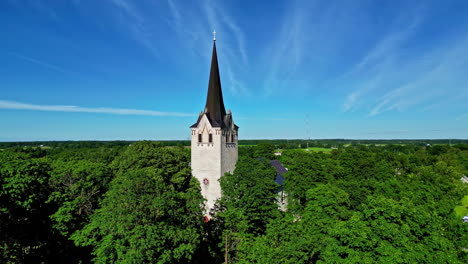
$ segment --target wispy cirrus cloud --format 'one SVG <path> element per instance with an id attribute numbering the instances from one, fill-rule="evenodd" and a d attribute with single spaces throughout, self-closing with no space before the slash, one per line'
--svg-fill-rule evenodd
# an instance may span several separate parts
<path id="1" fill-rule="evenodd" d="M 389 80 L 385 77 L 389 75 L 390 69 L 395 67 L 395 63 L 399 63 L 399 57 L 401 52 L 401 48 L 416 30 L 423 20 L 422 16 L 416 13 L 409 23 L 409 26 L 404 26 L 408 21 L 403 22 L 401 21 L 394 22 L 399 25 L 397 30 L 390 32 L 377 42 L 377 44 L 348 71 L 344 75 L 339 78 L 346 80 L 355 80 L 355 89 L 347 95 L 342 106 L 342 110 L 346 112 L 354 109 L 361 104 L 361 99 L 371 92 L 382 87 Z M 402 20 L 401 17 L 396 20 Z"/>
<path id="2" fill-rule="evenodd" d="M 50 69 L 64 73 L 74 73 L 63 67 L 58 66 L 44 61 L 33 58 L 14 52 L 9 52 L 7 53 L 13 56 L 22 60 L 24 60 L 44 67 Z"/>
<path id="3" fill-rule="evenodd" d="M 153 17 L 153 20 L 148 18 L 142 8 L 141 8 L 133 2 L 125 0 L 109 0 L 110 3 L 115 7 L 117 12 L 116 14 L 121 26 L 128 32 L 133 39 L 139 43 L 151 53 L 154 57 L 159 59 L 161 56 L 160 51 L 158 47 L 158 35 L 155 29 L 155 17 Z"/>
<path id="4" fill-rule="evenodd" d="M 444 35 L 445 41 L 436 42 L 428 40 L 423 45 L 414 43 L 419 40 L 422 31 L 427 28 L 429 18 L 425 17 L 424 8 L 415 7 L 411 15 L 403 14 L 395 20 L 391 30 L 382 37 L 373 48 L 359 60 L 342 77 L 342 82 L 348 84 L 351 88 L 344 99 L 342 106 L 343 112 L 353 111 L 359 109 L 367 112 L 367 116 L 376 116 L 389 111 L 403 112 L 416 107 L 421 113 L 439 107 L 461 102 L 465 94 L 467 78 L 465 72 L 468 67 L 468 58 L 464 55 L 468 50 L 468 34 L 461 32 Z"/>
<path id="5" fill-rule="evenodd" d="M 467 88 L 463 88 L 461 92 L 457 94 L 451 95 L 453 96 L 448 96 L 444 98 L 438 98 L 434 103 L 430 104 L 425 107 L 421 108 L 420 111 L 424 112 L 429 111 L 435 109 L 440 109 L 445 107 L 448 105 L 453 105 L 459 103 L 464 103 L 468 97 L 468 86 Z"/>
<path id="6" fill-rule="evenodd" d="M 455 41 L 440 46 L 436 49 L 432 50 L 423 55 L 420 59 L 405 63 L 409 67 L 403 67 L 408 69 L 412 76 L 408 78 L 401 77 L 402 81 L 400 84 L 396 85 L 390 90 L 382 95 L 371 109 L 368 115 L 373 116 L 391 110 L 404 111 L 417 105 L 425 105 L 430 104 L 426 108 L 438 103 L 456 102 L 466 96 L 466 76 L 465 71 L 468 67 L 468 59 L 465 55 L 468 51 L 468 34 L 457 37 Z M 395 75 L 402 69 L 396 65 L 392 70 Z"/>
<path id="7" fill-rule="evenodd" d="M 69 105 L 42 105 L 25 103 L 13 101 L 0 100 L 0 109 L 19 110 L 44 111 L 58 112 L 93 113 L 104 114 L 127 115 L 132 115 L 155 116 L 178 116 L 176 117 L 195 116 L 192 114 L 176 112 L 167 112 L 147 110 L 120 108 L 96 107 L 84 107 Z"/>
<path id="8" fill-rule="evenodd" d="M 265 69 L 265 76 L 263 84 L 264 94 L 274 94 L 278 92 L 288 94 L 292 91 L 307 94 L 321 92 L 325 90 L 319 82 L 325 82 L 327 78 L 336 79 L 335 75 L 331 70 L 334 66 L 335 61 L 343 61 L 342 54 L 346 52 L 347 44 L 353 36 L 348 33 L 361 22 L 356 20 L 356 16 L 362 15 L 363 4 L 355 4 L 356 1 L 345 1 L 338 3 L 323 1 L 291 0 L 284 5 L 284 11 L 281 16 L 275 18 L 274 30 L 269 31 L 273 33 L 267 36 L 265 48 L 262 52 L 262 63 L 261 68 Z"/>
<path id="9" fill-rule="evenodd" d="M 245 32 L 239 27 L 237 23 L 226 10 L 227 10 L 219 1 L 207 0 L 203 0 L 202 3 L 204 16 L 207 16 L 207 26 L 214 29 L 221 34 L 220 37 L 223 41 L 223 54 L 225 58 L 223 61 L 228 77 L 229 85 L 228 87 L 233 94 L 250 95 L 250 93 L 242 80 L 239 76 L 246 76 L 248 73 L 249 63 L 245 41 Z"/>
<path id="10" fill-rule="evenodd" d="M 224 33 L 225 39 L 230 40 L 225 42 L 230 46 L 230 50 L 235 50 L 236 56 L 241 58 L 240 62 L 244 64 L 248 64 L 248 59 L 246 47 L 245 42 L 245 34 L 226 10 L 226 8 L 217 1 L 209 0 L 203 0 L 202 3 L 204 12 L 206 17 L 207 17 L 208 27 L 212 28 L 218 31 Z M 227 37 L 231 35 L 233 37 Z M 231 44 L 235 42 L 235 45 Z"/>
<path id="11" fill-rule="evenodd" d="M 304 20 L 305 16 L 303 7 L 299 5 L 298 1 L 294 1 L 285 15 L 281 28 L 276 36 L 272 37 L 277 39 L 271 42 L 274 44 L 265 52 L 265 58 L 268 62 L 269 68 L 263 86 L 266 93 L 268 94 L 272 93 L 275 88 L 283 85 L 296 70 L 301 61 L 303 51 L 302 44 L 306 40 L 299 35 L 304 32 Z"/>
<path id="12" fill-rule="evenodd" d="M 233 94 L 244 95 L 249 95 L 250 93 L 241 77 L 247 75 L 248 71 L 249 63 L 245 41 L 245 33 L 223 5 L 221 1 L 203 0 L 198 1 L 196 6 L 192 8 L 183 8 L 175 1 L 171 0 L 167 0 L 168 6 L 172 15 L 172 25 L 177 34 L 183 39 L 182 43 L 192 49 L 198 54 L 202 50 L 206 50 L 201 55 L 207 58 L 211 55 L 210 49 L 206 49 L 206 40 L 214 29 L 218 32 L 217 39 L 223 43 L 218 46 L 218 56 L 220 57 L 221 71 L 224 71 L 227 76 L 228 85 L 226 85 Z"/>
<path id="13" fill-rule="evenodd" d="M 123 31 L 147 50 L 158 60 L 165 58 L 176 45 L 181 52 L 189 56 L 209 58 L 211 53 L 206 44 L 213 30 L 219 31 L 218 38 L 223 42 L 218 49 L 224 51 L 218 53 L 222 60 L 221 64 L 227 76 L 227 87 L 234 94 L 248 95 L 249 92 L 240 76 L 244 75 L 248 72 L 247 68 L 249 64 L 244 32 L 235 20 L 220 1 L 202 0 L 182 3 L 178 1 L 170 0 L 157 2 L 144 0 L 138 2 L 126 0 L 106 0 L 113 8 L 114 17 Z"/>
<path id="14" fill-rule="evenodd" d="M 172 16 L 174 20 L 174 22 L 177 28 L 180 29 L 181 27 L 182 20 L 182 16 L 180 11 L 177 6 L 174 2 L 174 0 L 167 0 L 168 5 L 170 9 Z"/>

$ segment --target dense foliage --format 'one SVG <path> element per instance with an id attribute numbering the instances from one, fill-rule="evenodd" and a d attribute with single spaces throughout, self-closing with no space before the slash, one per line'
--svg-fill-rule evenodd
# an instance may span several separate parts
<path id="1" fill-rule="evenodd" d="M 112 166 L 116 173 L 116 177 L 112 181 L 99 209 L 93 214 L 89 223 L 71 237 L 80 245 L 93 247 L 94 261 L 98 263 L 113 263 L 117 262 L 138 263 L 156 262 L 161 263 L 185 263 L 191 260 L 200 243 L 203 233 L 201 228 L 202 220 L 201 205 L 203 201 L 200 192 L 199 183 L 192 177 L 188 165 L 189 159 L 187 151 L 183 149 L 172 149 L 161 147 L 154 143 L 146 142 L 137 142 L 130 147 L 113 162 Z"/>
<path id="2" fill-rule="evenodd" d="M 26 147 L 12 143 L 0 150 L 0 263 L 219 263 L 226 261 L 230 263 L 468 263 L 468 224 L 461 221 L 461 212 L 467 212 L 468 188 L 460 179 L 468 173 L 468 145 L 431 145 L 421 144 L 391 145 L 347 145 L 343 142 L 320 142 L 320 147 L 338 147 L 325 153 L 303 150 L 304 142 L 277 141 L 245 142 L 256 146 L 241 146 L 236 170 L 220 178 L 223 194 L 210 221 L 204 223 L 199 183 L 190 173 L 190 151 L 182 144 L 144 142 L 58 142 L 41 147 Z M 276 157 L 289 170 L 284 175 L 284 185 L 280 186 L 274 181 L 278 173 L 269 163 Z M 286 212 L 279 210 L 277 200 L 280 189 L 286 191 L 288 204 Z M 282 156 L 272 155 L 281 150 Z"/>
<path id="3" fill-rule="evenodd" d="M 467 255 L 462 249 L 468 245 L 466 235 L 467 225 L 462 223 L 461 218 L 456 216 L 453 209 L 468 192 L 460 179 L 468 165 L 464 160 L 468 152 L 445 146 L 423 148 L 411 146 L 362 147 L 336 150 L 329 154 L 300 151 L 284 151 L 281 160 L 289 170 L 285 175 L 285 189 L 288 194 L 289 210 L 283 217 L 271 220 L 264 234 L 246 239 L 239 244 L 236 260 L 240 263 L 333 263 L 341 262 L 354 263 L 466 263 Z"/>

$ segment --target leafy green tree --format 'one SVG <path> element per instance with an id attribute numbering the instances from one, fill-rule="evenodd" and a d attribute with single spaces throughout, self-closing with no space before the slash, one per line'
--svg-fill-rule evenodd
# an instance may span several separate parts
<path id="1" fill-rule="evenodd" d="M 0 250 L 0 262 L 39 262 L 54 259 L 52 253 L 57 249 L 54 237 L 54 233 L 50 234 L 51 228 L 50 220 L 48 216 L 55 209 L 46 203 L 50 191 L 47 184 L 50 168 L 48 162 L 43 158 L 34 158 L 27 153 L 15 151 L 4 151 L 0 152 Z"/>
<path id="2" fill-rule="evenodd" d="M 151 262 L 164 263 L 186 263 L 193 260 L 193 256 L 200 247 L 203 234 L 202 229 L 202 200 L 198 181 L 192 177 L 188 165 L 188 154 L 182 149 L 175 149 L 163 148 L 152 142 L 137 142 L 127 149 L 113 164 L 117 174 L 110 184 L 110 188 L 101 204 L 101 208 L 95 211 L 91 217 L 91 222 L 81 230 L 71 236 L 78 245 L 93 247 L 94 262 L 99 263 L 147 263 Z"/>
<path id="3" fill-rule="evenodd" d="M 252 146 L 244 146 L 240 145 L 238 149 L 238 153 L 239 157 L 247 157 L 254 158 L 254 154 L 256 147 Z"/>
<path id="4" fill-rule="evenodd" d="M 282 160 L 290 170 L 286 175 L 286 185 L 289 189 L 289 202 L 302 201 L 285 215 L 270 221 L 264 234 L 242 238 L 237 247 L 237 263 L 466 263 L 467 253 L 462 250 L 466 245 L 468 228 L 454 214 L 454 208 L 466 193 L 466 189 L 460 180 L 463 168 L 459 162 L 459 151 L 443 148 L 435 153 L 429 153 L 423 148 L 406 148 L 368 147 L 361 146 L 356 149 L 348 148 L 337 151 L 328 156 L 305 155 L 301 152 L 283 152 Z M 335 167 L 328 171 L 326 163 L 332 161 Z M 329 177 L 320 177 L 326 173 Z"/>
<path id="5" fill-rule="evenodd" d="M 459 238 L 465 229 L 459 222 L 457 230 L 449 227 L 454 223 L 448 223 L 441 217 L 413 204 L 408 200 L 397 201 L 380 196 L 370 196 L 359 211 L 352 211 L 349 207 L 349 196 L 343 191 L 331 185 L 320 185 L 307 192 L 309 201 L 302 215 L 295 215 L 289 214 L 282 218 L 278 218 L 269 224 L 265 234 L 242 241 L 238 248 L 238 263 L 463 263 L 462 242 L 453 239 L 455 231 Z"/>
<path id="6" fill-rule="evenodd" d="M 276 193 L 279 187 L 274 181 L 277 173 L 275 169 L 266 160 L 246 158 L 241 157 L 237 163 L 236 168 L 232 174 L 226 173 L 220 180 L 222 191 L 222 196 L 219 202 L 219 207 L 222 209 L 217 213 L 216 217 L 222 220 L 226 228 L 243 233 L 262 233 L 269 220 L 279 215 L 278 206 L 276 203 Z"/>
<path id="7" fill-rule="evenodd" d="M 258 143 L 254 148 L 253 158 L 264 158 L 268 160 L 274 159 L 274 155 L 273 153 L 275 149 L 275 145 L 270 143 Z"/>
<path id="8" fill-rule="evenodd" d="M 459 249 L 457 243 L 453 243 L 441 224 L 440 219 L 421 208 L 413 205 L 409 200 L 403 200 L 399 202 L 379 196 L 375 197 L 369 197 L 368 201 L 363 205 L 363 210 L 359 212 L 354 212 L 350 220 L 338 222 L 329 232 L 326 246 L 321 254 L 320 259 L 327 263 L 336 262 L 361 263 L 463 263 L 457 258 Z"/>
<path id="9" fill-rule="evenodd" d="M 313 188 L 318 184 L 330 182 L 336 178 L 340 174 L 343 169 L 339 167 L 335 160 L 329 158 L 327 154 L 314 152 L 310 153 L 303 151 L 285 151 L 280 159 L 288 169 L 288 172 L 283 175 L 285 178 L 285 191 L 288 195 L 288 210 L 299 211 L 304 209 L 307 199 L 306 194 L 309 189 Z"/>
<path id="10" fill-rule="evenodd" d="M 462 144 L 454 146 L 442 145 L 427 146 L 421 142 L 404 141 L 405 145 L 381 145 L 376 141 L 364 141 L 365 145 L 343 140 L 318 141 L 310 144 L 317 146 L 341 145 L 328 154 L 286 149 L 278 159 L 290 170 L 285 175 L 285 189 L 288 194 L 288 211 L 280 212 L 275 200 L 278 187 L 274 182 L 276 171 L 269 164 L 275 144 L 296 148 L 303 140 L 282 140 L 266 141 L 252 140 L 239 150 L 240 158 L 235 172 L 221 177 L 223 196 L 218 203 L 218 212 L 210 222 L 203 224 L 199 182 L 190 175 L 189 152 L 180 142 L 163 142 L 176 147 L 163 147 L 163 143 L 145 142 L 39 142 L 5 143 L 0 151 L 0 263 L 88 263 L 94 254 L 94 261 L 100 263 L 153 263 L 223 263 L 226 244 L 230 263 L 467 263 L 468 226 L 453 211 L 467 193 L 466 185 L 459 179 L 468 172 L 468 147 Z M 49 148 L 29 147 L 44 143 Z M 342 147 L 350 142 L 354 146 Z"/>
<path id="11" fill-rule="evenodd" d="M 319 260 L 322 252 L 329 242 L 330 238 L 327 234 L 331 231 L 337 222 L 346 220 L 350 215 L 349 208 L 349 196 L 342 190 L 332 185 L 319 184 L 316 188 L 310 189 L 307 193 L 307 205 L 301 215 L 295 214 L 287 214 L 283 217 L 277 218 L 270 222 L 264 235 L 259 236 L 245 240 L 239 245 L 238 263 L 314 263 Z"/>
<path id="12" fill-rule="evenodd" d="M 468 176 L 468 150 L 463 150 L 458 152 L 457 158 L 461 167 L 462 171 L 464 175 Z"/>
<path id="13" fill-rule="evenodd" d="M 54 223 L 54 227 L 65 236 L 68 237 L 74 232 L 82 227 L 89 222 L 90 215 L 98 208 L 101 198 L 107 190 L 109 183 L 113 176 L 109 166 L 103 163 L 94 162 L 86 160 L 75 160 L 65 161 L 59 158 L 52 163 L 52 168 L 49 184 L 52 190 L 48 202 L 57 204 L 59 208 L 51 217 Z"/>
<path id="14" fill-rule="evenodd" d="M 221 177 L 220 182 L 222 190 L 222 197 L 217 203 L 218 210 L 214 216 L 213 221 L 218 227 L 218 236 L 222 236 L 222 241 L 218 246 L 224 250 L 224 245 L 228 244 L 229 257 L 232 261 L 236 259 L 237 245 L 240 241 L 247 239 L 252 236 L 263 234 L 268 223 L 280 215 L 276 199 L 279 186 L 274 182 L 276 175 L 276 170 L 270 165 L 268 160 L 258 158 L 254 159 L 247 157 L 241 157 L 237 163 L 236 168 L 232 174 L 228 173 Z"/>

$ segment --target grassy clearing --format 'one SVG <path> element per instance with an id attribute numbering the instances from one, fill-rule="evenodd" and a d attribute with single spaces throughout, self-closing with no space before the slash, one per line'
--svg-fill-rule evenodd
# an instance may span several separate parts
<path id="1" fill-rule="evenodd" d="M 458 206 L 455 207 L 455 212 L 458 217 L 462 217 L 466 215 L 468 215 L 468 195 L 466 195 L 461 201 L 462 205 Z"/>
<path id="2" fill-rule="evenodd" d="M 311 147 L 303 150 L 305 151 L 309 151 L 320 152 L 320 151 L 325 153 L 329 153 L 333 150 L 329 148 L 312 147 Z"/>
<path id="3" fill-rule="evenodd" d="M 292 151 L 301 151 L 316 152 L 320 152 L 329 153 L 333 150 L 329 148 L 311 147 L 310 148 L 306 148 L 288 149 L 284 149 L 276 150 L 275 152 Z"/>
<path id="4" fill-rule="evenodd" d="M 468 195 L 464 196 L 464 198 L 462 200 L 462 205 L 467 206 L 468 208 Z"/>

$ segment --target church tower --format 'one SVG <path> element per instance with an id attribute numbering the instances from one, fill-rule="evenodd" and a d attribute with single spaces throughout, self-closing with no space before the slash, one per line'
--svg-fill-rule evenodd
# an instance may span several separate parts
<path id="1" fill-rule="evenodd" d="M 214 207 L 215 201 L 221 197 L 220 177 L 227 172 L 233 172 L 238 158 L 238 127 L 234 123 L 231 111 L 226 112 L 223 100 L 221 84 L 218 66 L 216 47 L 216 38 L 214 38 L 210 73 L 206 103 L 204 110 L 199 115 L 197 122 L 191 126 L 191 162 L 192 174 L 201 182 L 201 190 L 203 197 L 207 200 L 205 204 L 205 214 L 208 215 L 210 211 Z"/>

